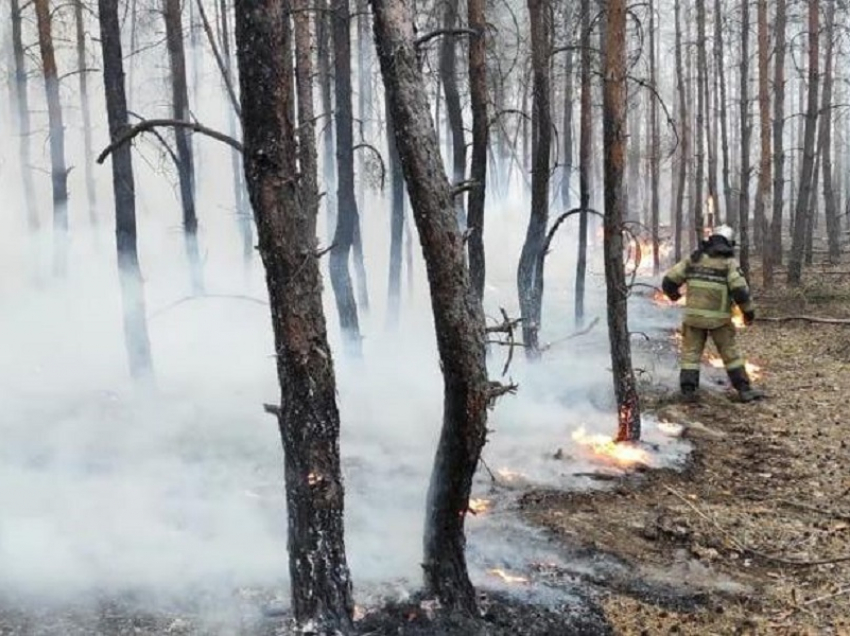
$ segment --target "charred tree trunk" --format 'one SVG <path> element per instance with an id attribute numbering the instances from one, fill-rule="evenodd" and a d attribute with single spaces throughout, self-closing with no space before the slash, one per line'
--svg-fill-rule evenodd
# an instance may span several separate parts
<path id="1" fill-rule="evenodd" d="M 487 409 L 491 396 L 486 371 L 483 310 L 471 287 L 465 262 L 463 239 L 456 222 L 449 183 L 440 159 L 439 148 L 413 41 L 413 18 L 407 5 L 400 0 L 372 0 L 375 34 L 380 62 L 396 132 L 396 138 L 427 268 L 438 347 L 444 381 L 443 425 L 427 499 L 424 568 L 427 593 L 436 595 L 444 605 L 475 614 L 476 596 L 468 576 L 465 555 L 464 525 L 473 478 L 485 440 Z"/>
<path id="2" fill-rule="evenodd" d="M 617 441 L 639 441 L 641 426 L 640 406 L 632 363 L 627 309 L 628 289 L 626 285 L 623 255 L 623 223 L 624 219 L 623 180 L 625 167 L 626 143 L 625 131 L 627 83 L 626 50 L 626 0 L 608 0 L 606 16 L 603 79 L 604 188 L 605 194 L 604 242 L 609 334 L 615 394 L 618 408 L 618 430 Z"/>
<path id="3" fill-rule="evenodd" d="M 543 0 L 528 0 L 528 4 L 531 32 L 533 93 L 532 98 L 532 119 L 535 124 L 535 137 L 533 146 L 532 192 L 529 222 L 517 273 L 517 279 L 525 350 L 530 359 L 539 356 L 539 332 L 542 314 L 542 277 L 537 269 L 538 256 L 543 248 L 548 220 L 552 120 L 549 70 L 551 28 L 548 9 Z"/>
<path id="4" fill-rule="evenodd" d="M 391 184 L 391 230 L 387 322 L 390 329 L 396 329 L 398 325 L 400 312 L 402 265 L 402 254 L 405 224 L 405 196 L 404 175 L 395 138 L 395 129 L 391 110 L 387 102 L 386 109 L 387 123 L 386 127 L 389 156 L 389 165 Z"/>
<path id="5" fill-rule="evenodd" d="M 758 33 L 758 59 L 759 79 L 758 90 L 760 133 L 760 153 L 759 174 L 754 214 L 754 243 L 761 252 L 764 260 L 768 251 L 768 244 L 769 234 L 766 230 L 766 211 L 768 207 L 771 191 L 771 119 L 769 82 L 769 51 L 768 14 L 767 0 L 758 0 L 757 11 Z"/>
<path id="6" fill-rule="evenodd" d="M 696 235 L 696 242 L 703 240 L 705 227 L 704 210 L 705 154 L 706 141 L 705 136 L 705 108 L 707 100 L 706 87 L 707 64 L 706 59 L 706 21 L 705 0 L 696 0 L 697 24 L 697 103 L 695 149 L 696 150 L 695 199 L 693 203 L 693 229 Z"/>
<path id="7" fill-rule="evenodd" d="M 723 49 L 724 45 L 722 25 L 722 14 L 720 0 L 714 0 L 714 11 L 715 15 L 714 28 L 714 52 L 720 103 L 719 116 L 721 143 L 723 192 L 725 209 L 722 217 L 726 223 L 736 226 L 735 213 L 735 206 L 730 179 L 730 163 L 729 140 L 727 109 L 728 104 L 727 96 L 726 72 Z M 716 202 L 718 210 L 720 201 Z M 721 218 L 719 212 L 717 218 Z"/>
<path id="8" fill-rule="evenodd" d="M 658 121 L 658 99 L 653 95 L 650 100 L 650 191 L 650 222 L 652 237 L 653 263 L 653 275 L 657 276 L 660 271 L 659 236 L 659 227 L 660 223 L 659 214 L 660 203 L 659 198 L 660 166 L 660 145 Z M 649 36 L 650 58 L 650 85 L 656 88 L 657 80 L 657 59 L 655 1 L 650 0 L 649 10 L 650 14 Z"/>
<path id="9" fill-rule="evenodd" d="M 687 90 L 682 48 L 682 26 L 680 2 L 674 2 L 675 18 L 675 50 L 679 111 L 679 120 L 681 124 L 681 131 L 680 150 L 678 162 L 679 167 L 677 177 L 676 196 L 674 212 L 675 235 L 674 244 L 674 257 L 677 262 L 681 259 L 682 251 L 682 229 L 684 217 L 684 199 L 686 184 L 688 161 L 690 150 L 689 120 Z"/>
<path id="10" fill-rule="evenodd" d="M 122 298 L 124 336 L 131 376 L 136 379 L 149 379 L 153 372 L 145 306 L 144 285 L 137 254 L 137 237 L 135 207 L 135 189 L 131 145 L 123 144 L 112 153 L 112 170 L 115 212 L 117 257 Z M 128 126 L 128 121 L 118 5 L 118 0 L 99 0 L 100 35 L 103 63 L 103 73 L 107 114 L 111 141 L 115 141 Z"/>
<path id="11" fill-rule="evenodd" d="M 445 93 L 447 122 L 451 132 L 452 164 L 452 179 L 455 184 L 459 184 L 465 180 L 466 161 L 466 146 L 461 101 L 457 82 L 456 43 L 456 37 L 449 32 L 457 27 L 459 0 L 444 0 L 443 28 L 448 32 L 442 38 L 440 56 L 440 77 Z M 463 197 L 455 197 L 455 205 L 459 225 L 465 228 L 466 222 L 463 201 Z"/>
<path id="12" fill-rule="evenodd" d="M 774 24 L 775 38 L 774 87 L 773 150 L 774 154 L 773 195 L 772 221 L 770 227 L 770 235 L 769 242 L 763 256 L 763 284 L 765 288 L 771 288 L 774 282 L 774 268 L 782 262 L 782 222 L 784 198 L 784 167 L 785 163 L 784 146 L 785 92 L 786 19 L 787 0 L 777 0 Z"/>
<path id="13" fill-rule="evenodd" d="M 32 175 L 32 168 L 30 144 L 31 128 L 28 89 L 28 79 L 25 54 L 22 38 L 22 15 L 18 0 L 11 0 L 11 13 L 12 41 L 14 61 L 14 81 L 17 122 L 19 138 L 19 154 L 23 186 L 24 202 L 26 209 L 28 229 L 32 234 L 40 230 L 40 222 Z"/>
<path id="14" fill-rule="evenodd" d="M 43 74 L 45 85 L 49 124 L 53 210 L 54 252 L 53 270 L 55 275 L 64 277 L 67 270 L 68 246 L 68 205 L 67 170 L 65 156 L 65 135 L 56 62 L 52 34 L 52 18 L 48 0 L 35 0 L 35 6 Z"/>
<path id="15" fill-rule="evenodd" d="M 94 179 L 93 160 L 91 114 L 89 101 L 88 82 L 88 71 L 86 57 L 86 36 L 83 0 L 75 0 L 74 8 L 75 12 L 76 41 L 77 63 L 79 74 L 79 85 L 83 123 L 84 159 L 85 182 L 90 221 L 93 227 L 98 225 L 97 212 L 96 187 Z"/>
<path id="16" fill-rule="evenodd" d="M 298 179 L 296 125 L 291 117 L 293 97 L 282 52 L 285 46 L 283 4 L 273 0 L 240 0 L 236 5 L 236 32 L 243 119 L 244 155 L 246 178 L 257 223 L 259 249 L 266 271 L 281 397 L 280 406 L 267 408 L 277 414 L 284 452 L 288 519 L 288 540 L 293 614 L 297 622 L 320 633 L 352 634 L 352 588 L 345 554 L 343 489 L 339 445 L 340 420 L 336 402 L 335 374 L 327 336 L 321 293 L 321 276 L 317 259 L 316 206 L 302 205 L 305 182 L 304 166 Z"/>
<path id="17" fill-rule="evenodd" d="M 354 180 L 353 130 L 351 80 L 350 14 L 348 0 L 334 0 L 332 15 L 334 55 L 334 68 L 335 108 L 334 115 L 336 135 L 336 161 L 338 181 L 337 198 L 337 222 L 333 247 L 330 258 L 330 275 L 346 349 L 351 354 L 357 356 L 361 354 L 361 340 L 357 305 L 349 268 L 349 262 L 359 222 Z"/>
<path id="18" fill-rule="evenodd" d="M 808 89 L 803 146 L 803 156 L 800 172 L 800 184 L 795 207 L 792 246 L 787 275 L 788 285 L 799 285 L 801 281 L 807 225 L 813 211 L 809 209 L 813 187 L 815 155 L 815 140 L 818 116 L 819 70 L 819 4 L 818 0 L 808 0 Z"/>
<path id="19" fill-rule="evenodd" d="M 745 276 L 749 277 L 749 257 L 750 249 L 749 216 L 750 150 L 751 127 L 749 97 L 749 31 L 750 27 L 749 8 L 749 0 L 741 0 L 741 51 L 740 74 L 740 92 L 739 96 L 741 141 L 740 170 L 740 186 L 738 214 L 740 241 L 740 264 Z"/>
<path id="20" fill-rule="evenodd" d="M 580 129 L 579 152 L 579 194 L 580 198 L 579 231 L 575 291 L 575 320 L 577 327 L 582 327 L 585 314 L 585 296 L 588 236 L 588 211 L 590 207 L 590 185 L 592 137 L 592 99 L 590 43 L 591 28 L 590 7 L 590 0 L 581 0 L 580 9 L 581 46 L 580 63 Z"/>
<path id="21" fill-rule="evenodd" d="M 826 41 L 826 46 L 822 101 L 819 129 L 821 153 L 821 160 L 825 217 L 828 242 L 828 255 L 830 263 L 837 263 L 840 258 L 840 246 L 839 242 L 840 228 L 838 208 L 833 180 L 832 146 L 833 104 L 833 73 L 835 18 L 835 0 L 826 0 L 825 30 L 824 35 Z"/>
<path id="22" fill-rule="evenodd" d="M 191 134 L 187 129 L 175 128 L 175 137 L 178 165 L 178 177 L 180 188 L 185 245 L 190 269 L 192 290 L 194 294 L 204 294 L 203 272 L 198 241 L 198 223 L 195 204 L 194 161 Z M 182 5 L 180 0 L 163 0 L 163 5 L 167 45 L 169 57 L 173 117 L 177 120 L 186 121 L 190 119 L 185 53 L 182 22 Z"/>
<path id="23" fill-rule="evenodd" d="M 472 151 L 470 173 L 472 185 L 468 200 L 468 214 L 467 225 L 469 229 L 468 248 L 470 276 L 473 290 L 479 299 L 483 298 L 485 282 L 485 256 L 483 236 L 484 231 L 489 135 L 486 48 L 487 50 L 487 27 L 485 11 L 486 0 L 467 0 L 468 26 L 477 33 L 469 41 L 469 64 L 470 106 L 472 114 Z"/>

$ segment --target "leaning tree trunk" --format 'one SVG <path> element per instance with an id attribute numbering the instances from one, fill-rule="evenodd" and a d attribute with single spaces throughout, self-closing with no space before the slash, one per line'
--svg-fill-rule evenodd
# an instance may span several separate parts
<path id="1" fill-rule="evenodd" d="M 472 182 L 468 200 L 468 214 L 467 225 L 470 232 L 468 242 L 469 264 L 471 281 L 474 292 L 479 299 L 483 298 L 485 281 L 484 218 L 487 175 L 487 155 L 489 143 L 488 100 L 486 54 L 486 41 L 487 26 L 485 12 L 486 0 L 468 0 L 468 27 L 477 33 L 469 41 L 469 62 L 470 106 L 472 114 L 472 149 L 470 176 Z"/>
<path id="2" fill-rule="evenodd" d="M 135 379 L 149 379 L 153 372 L 145 306 L 144 285 L 138 260 L 135 206 L 135 189 L 131 146 L 123 143 L 112 152 L 112 168 L 116 229 L 117 258 L 122 296 L 123 325 L 130 372 Z M 118 0 L 99 0 L 100 35 L 103 63 L 103 73 L 107 114 L 111 141 L 115 142 L 128 126 L 128 120 L 118 4 Z"/>
<path id="3" fill-rule="evenodd" d="M 84 159 L 85 182 L 90 221 L 93 226 L 98 225 L 97 210 L 96 189 L 94 180 L 92 138 L 91 114 L 89 101 L 88 82 L 88 71 L 86 57 L 86 36 L 83 0 L 75 0 L 74 8 L 75 14 L 77 61 L 79 76 L 79 84 L 83 125 Z"/>
<path id="4" fill-rule="evenodd" d="M 447 121 L 451 134 L 452 160 L 452 179 L 455 184 L 460 184 L 465 180 L 466 162 L 466 144 L 464 132 L 463 114 L 459 90 L 457 85 L 456 38 L 452 31 L 457 28 L 459 0 L 444 0 L 443 28 L 447 31 L 442 37 L 440 56 L 440 78 L 445 92 Z M 463 201 L 463 197 L 457 196 L 455 200 L 456 213 L 461 227 L 466 225 Z"/>
<path id="5" fill-rule="evenodd" d="M 292 608 L 296 621 L 321 633 L 352 633 L 352 589 L 344 545 L 344 505 L 339 443 L 340 421 L 336 401 L 336 382 L 323 309 L 316 232 L 316 205 L 303 205 L 307 177 L 297 165 L 296 124 L 290 116 L 295 101 L 284 55 L 284 6 L 275 0 L 241 0 L 236 3 L 236 32 L 243 120 L 244 160 L 247 182 L 257 224 L 260 254 L 265 265 L 275 343 L 278 378 L 281 391 L 280 407 L 266 407 L 277 415 L 284 450 Z"/>
<path id="6" fill-rule="evenodd" d="M 347 353 L 357 356 L 362 352 L 358 312 L 349 266 L 349 262 L 359 222 L 354 179 L 353 124 L 351 78 L 351 57 L 349 0 L 334 0 L 331 20 L 333 25 L 335 106 L 334 115 L 336 134 L 336 161 L 338 182 L 337 197 L 337 221 L 333 247 L 330 258 L 330 277 L 336 301 L 343 338 Z"/>
<path id="7" fill-rule="evenodd" d="M 786 24 L 787 0 L 777 0 L 774 24 L 775 39 L 774 88 L 773 148 L 774 153 L 773 196 L 772 218 L 769 243 L 763 255 L 763 286 L 768 289 L 774 285 L 774 268 L 782 262 L 782 222 L 784 198 L 784 167 L 785 163 L 784 146 L 785 88 Z"/>
<path id="8" fill-rule="evenodd" d="M 761 252 L 763 260 L 767 258 L 769 233 L 766 229 L 766 210 L 768 206 L 771 192 L 771 120 L 769 82 L 769 44 L 767 0 L 758 0 L 757 11 L 758 35 L 758 62 L 759 76 L 758 91 L 760 135 L 760 152 L 759 173 L 754 215 L 754 243 Z"/>
<path id="9" fill-rule="evenodd" d="M 720 103 L 719 111 L 722 163 L 722 175 L 724 202 L 725 211 L 722 217 L 726 223 L 736 226 L 737 222 L 734 215 L 735 206 L 730 179 L 730 163 L 729 140 L 727 109 L 727 95 L 726 72 L 724 57 L 724 46 L 721 15 L 722 15 L 720 0 L 714 0 L 714 53 Z M 720 202 L 716 202 L 718 209 Z"/>
<path id="10" fill-rule="evenodd" d="M 659 236 L 659 227 L 660 223 L 659 214 L 660 203 L 659 198 L 660 166 L 660 145 L 658 121 L 658 99 L 654 96 L 650 97 L 650 180 L 651 198 L 650 209 L 653 258 L 653 275 L 657 276 L 660 271 Z M 655 87 L 657 82 L 657 57 L 655 5 L 654 0 L 650 0 L 649 10 L 650 14 L 649 36 L 650 58 L 650 85 Z"/>
<path id="11" fill-rule="evenodd" d="M 465 554 L 464 525 L 473 478 L 485 440 L 487 408 L 491 395 L 486 372 L 484 316 L 481 303 L 472 291 L 465 261 L 463 237 L 457 226 L 449 182 L 446 177 L 414 43 L 413 20 L 409 7 L 401 0 L 372 0 L 376 43 L 403 167 L 426 264 L 444 385 L 443 425 L 427 499 L 424 568 L 427 593 L 436 595 L 444 605 L 476 614 L 476 596 L 468 576 Z"/>
<path id="12" fill-rule="evenodd" d="M 40 228 L 40 222 L 32 175 L 32 168 L 30 144 L 31 129 L 28 90 L 28 79 L 25 54 L 22 38 L 22 18 L 19 0 L 11 0 L 11 14 L 12 40 L 15 71 L 14 78 L 15 97 L 19 140 L 19 155 L 28 228 L 31 233 L 37 232 Z"/>
<path id="13" fill-rule="evenodd" d="M 53 208 L 54 254 L 53 270 L 55 275 L 64 277 L 67 270 L 68 246 L 68 194 L 67 179 L 68 171 L 65 160 L 65 135 L 60 97 L 60 84 L 57 70 L 52 33 L 52 18 L 48 0 L 35 0 L 39 43 L 48 110 Z"/>
<path id="14" fill-rule="evenodd" d="M 579 195 L 580 199 L 579 238 L 577 258 L 575 290 L 575 321 L 578 328 L 583 325 L 585 313 L 585 293 L 587 262 L 588 221 L 590 202 L 590 185 L 592 134 L 592 100 L 590 35 L 591 31 L 590 0 L 581 0 L 580 9 L 581 46 L 580 63 L 580 129 L 579 152 Z"/>
<path id="15" fill-rule="evenodd" d="M 191 279 L 192 293 L 197 294 L 204 294 L 203 268 L 201 262 L 198 239 L 198 223 L 195 204 L 194 161 L 191 135 L 187 128 L 175 128 L 175 136 L 178 164 L 178 177 L 181 197 L 183 229 Z M 182 22 L 182 5 L 180 0 L 163 0 L 164 17 L 166 32 L 166 42 L 169 55 L 172 109 L 174 119 L 182 121 L 190 120 L 185 53 Z"/>
<path id="16" fill-rule="evenodd" d="M 751 128 L 749 98 L 749 30 L 750 26 L 749 13 L 749 0 L 741 0 L 741 48 L 739 105 L 740 109 L 741 152 L 740 161 L 740 186 L 738 214 L 740 241 L 740 264 L 745 276 L 749 276 L 749 255 L 750 249 L 749 226 L 750 148 Z"/>
<path id="17" fill-rule="evenodd" d="M 535 137 L 533 145 L 532 187 L 531 208 L 527 232 L 518 267 L 517 278 L 525 351 L 530 358 L 539 357 L 539 332 L 542 314 L 542 274 L 537 268 L 538 258 L 543 247 L 548 223 L 552 123 L 551 118 L 550 73 L 549 60 L 551 56 L 551 26 L 546 5 L 540 0 L 528 0 L 531 33 L 533 93 L 532 98 L 532 120 L 535 124 Z"/>
<path id="18" fill-rule="evenodd" d="M 815 156 L 815 138 L 818 116 L 819 66 L 819 4 L 818 0 L 808 0 L 808 82 L 809 80 L 803 146 L 803 156 L 800 173 L 800 181 L 795 208 L 791 253 L 788 266 L 787 281 L 789 285 L 799 285 L 801 281 L 807 225 L 812 212 L 810 204 L 813 187 Z"/>
<path id="19" fill-rule="evenodd" d="M 682 48 L 682 30 L 680 2 L 674 2 L 675 16 L 675 52 L 679 110 L 679 120 L 681 124 L 681 137 L 674 214 L 675 233 L 674 244 L 674 258 L 678 263 L 682 254 L 682 234 L 684 198 L 686 183 L 688 159 L 690 151 L 688 102 Z"/>
<path id="20" fill-rule="evenodd" d="M 826 0 L 825 35 L 826 46 L 821 113 L 819 127 L 819 134 L 822 138 L 820 143 L 825 217 L 828 242 L 828 253 L 829 261 L 834 264 L 840 260 L 840 246 L 839 242 L 840 228 L 836 196 L 833 180 L 832 146 L 833 104 L 833 69 L 834 47 L 835 17 L 835 0 Z"/>
<path id="21" fill-rule="evenodd" d="M 625 167 L 626 141 L 625 128 L 627 99 L 626 32 L 626 0 L 608 0 L 606 16 L 603 76 L 604 197 L 605 203 L 604 228 L 604 253 L 608 311 L 609 339 L 611 350 L 613 379 L 618 411 L 618 430 L 617 441 L 638 441 L 641 433 L 640 405 L 632 363 L 627 309 L 628 289 L 626 285 L 623 256 L 623 226 L 624 216 L 623 179 Z"/>

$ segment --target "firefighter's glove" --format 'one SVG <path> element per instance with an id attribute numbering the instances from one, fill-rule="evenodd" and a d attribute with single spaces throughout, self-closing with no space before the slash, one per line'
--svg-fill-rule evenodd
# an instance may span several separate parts
<path id="1" fill-rule="evenodd" d="M 744 324 L 749 327 L 755 320 L 755 311 L 752 310 L 743 312 Z"/>

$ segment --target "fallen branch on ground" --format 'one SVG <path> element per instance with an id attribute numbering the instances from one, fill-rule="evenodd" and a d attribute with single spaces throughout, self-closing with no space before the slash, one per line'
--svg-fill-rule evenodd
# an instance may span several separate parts
<path id="1" fill-rule="evenodd" d="M 548 351 L 556 346 L 573 339 L 588 334 L 599 322 L 599 317 L 595 317 L 586 327 L 560 339 L 549 343 L 540 348 L 541 353 L 542 352 Z"/>
<path id="2" fill-rule="evenodd" d="M 835 318 L 801 315 L 793 315 L 789 316 L 767 317 L 756 317 L 756 322 L 768 322 L 781 323 L 795 321 L 801 321 L 819 324 L 846 325 L 850 325 L 850 319 Z"/>

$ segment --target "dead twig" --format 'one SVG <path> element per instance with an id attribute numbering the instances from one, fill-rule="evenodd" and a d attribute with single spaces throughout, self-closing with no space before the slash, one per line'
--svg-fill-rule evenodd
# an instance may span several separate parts
<path id="1" fill-rule="evenodd" d="M 263 407 L 265 412 L 279 418 L 281 415 L 281 410 L 279 406 L 267 403 L 263 405 Z"/>
<path id="2" fill-rule="evenodd" d="M 573 339 L 588 334 L 598 323 L 600 319 L 597 315 L 586 327 L 582 329 L 566 336 L 558 340 L 553 341 L 540 348 L 541 353 L 542 352 L 548 351 L 556 346 Z"/>
<path id="3" fill-rule="evenodd" d="M 850 319 L 835 318 L 800 315 L 791 315 L 789 316 L 767 317 L 756 317 L 756 321 L 761 322 L 768 322 L 781 323 L 795 321 L 801 321 L 818 324 L 845 325 L 850 325 Z"/>
<path id="4" fill-rule="evenodd" d="M 844 513 L 837 511 L 827 509 L 823 509 L 813 506 L 790 500 L 780 499 L 778 503 L 785 506 L 811 512 L 815 512 L 825 516 L 844 521 L 850 521 L 850 513 Z"/>
<path id="5" fill-rule="evenodd" d="M 512 382 L 506 385 L 499 382 L 491 381 L 487 392 L 488 403 L 491 407 L 497 399 L 507 394 L 515 394 L 518 388 L 518 384 Z"/>

